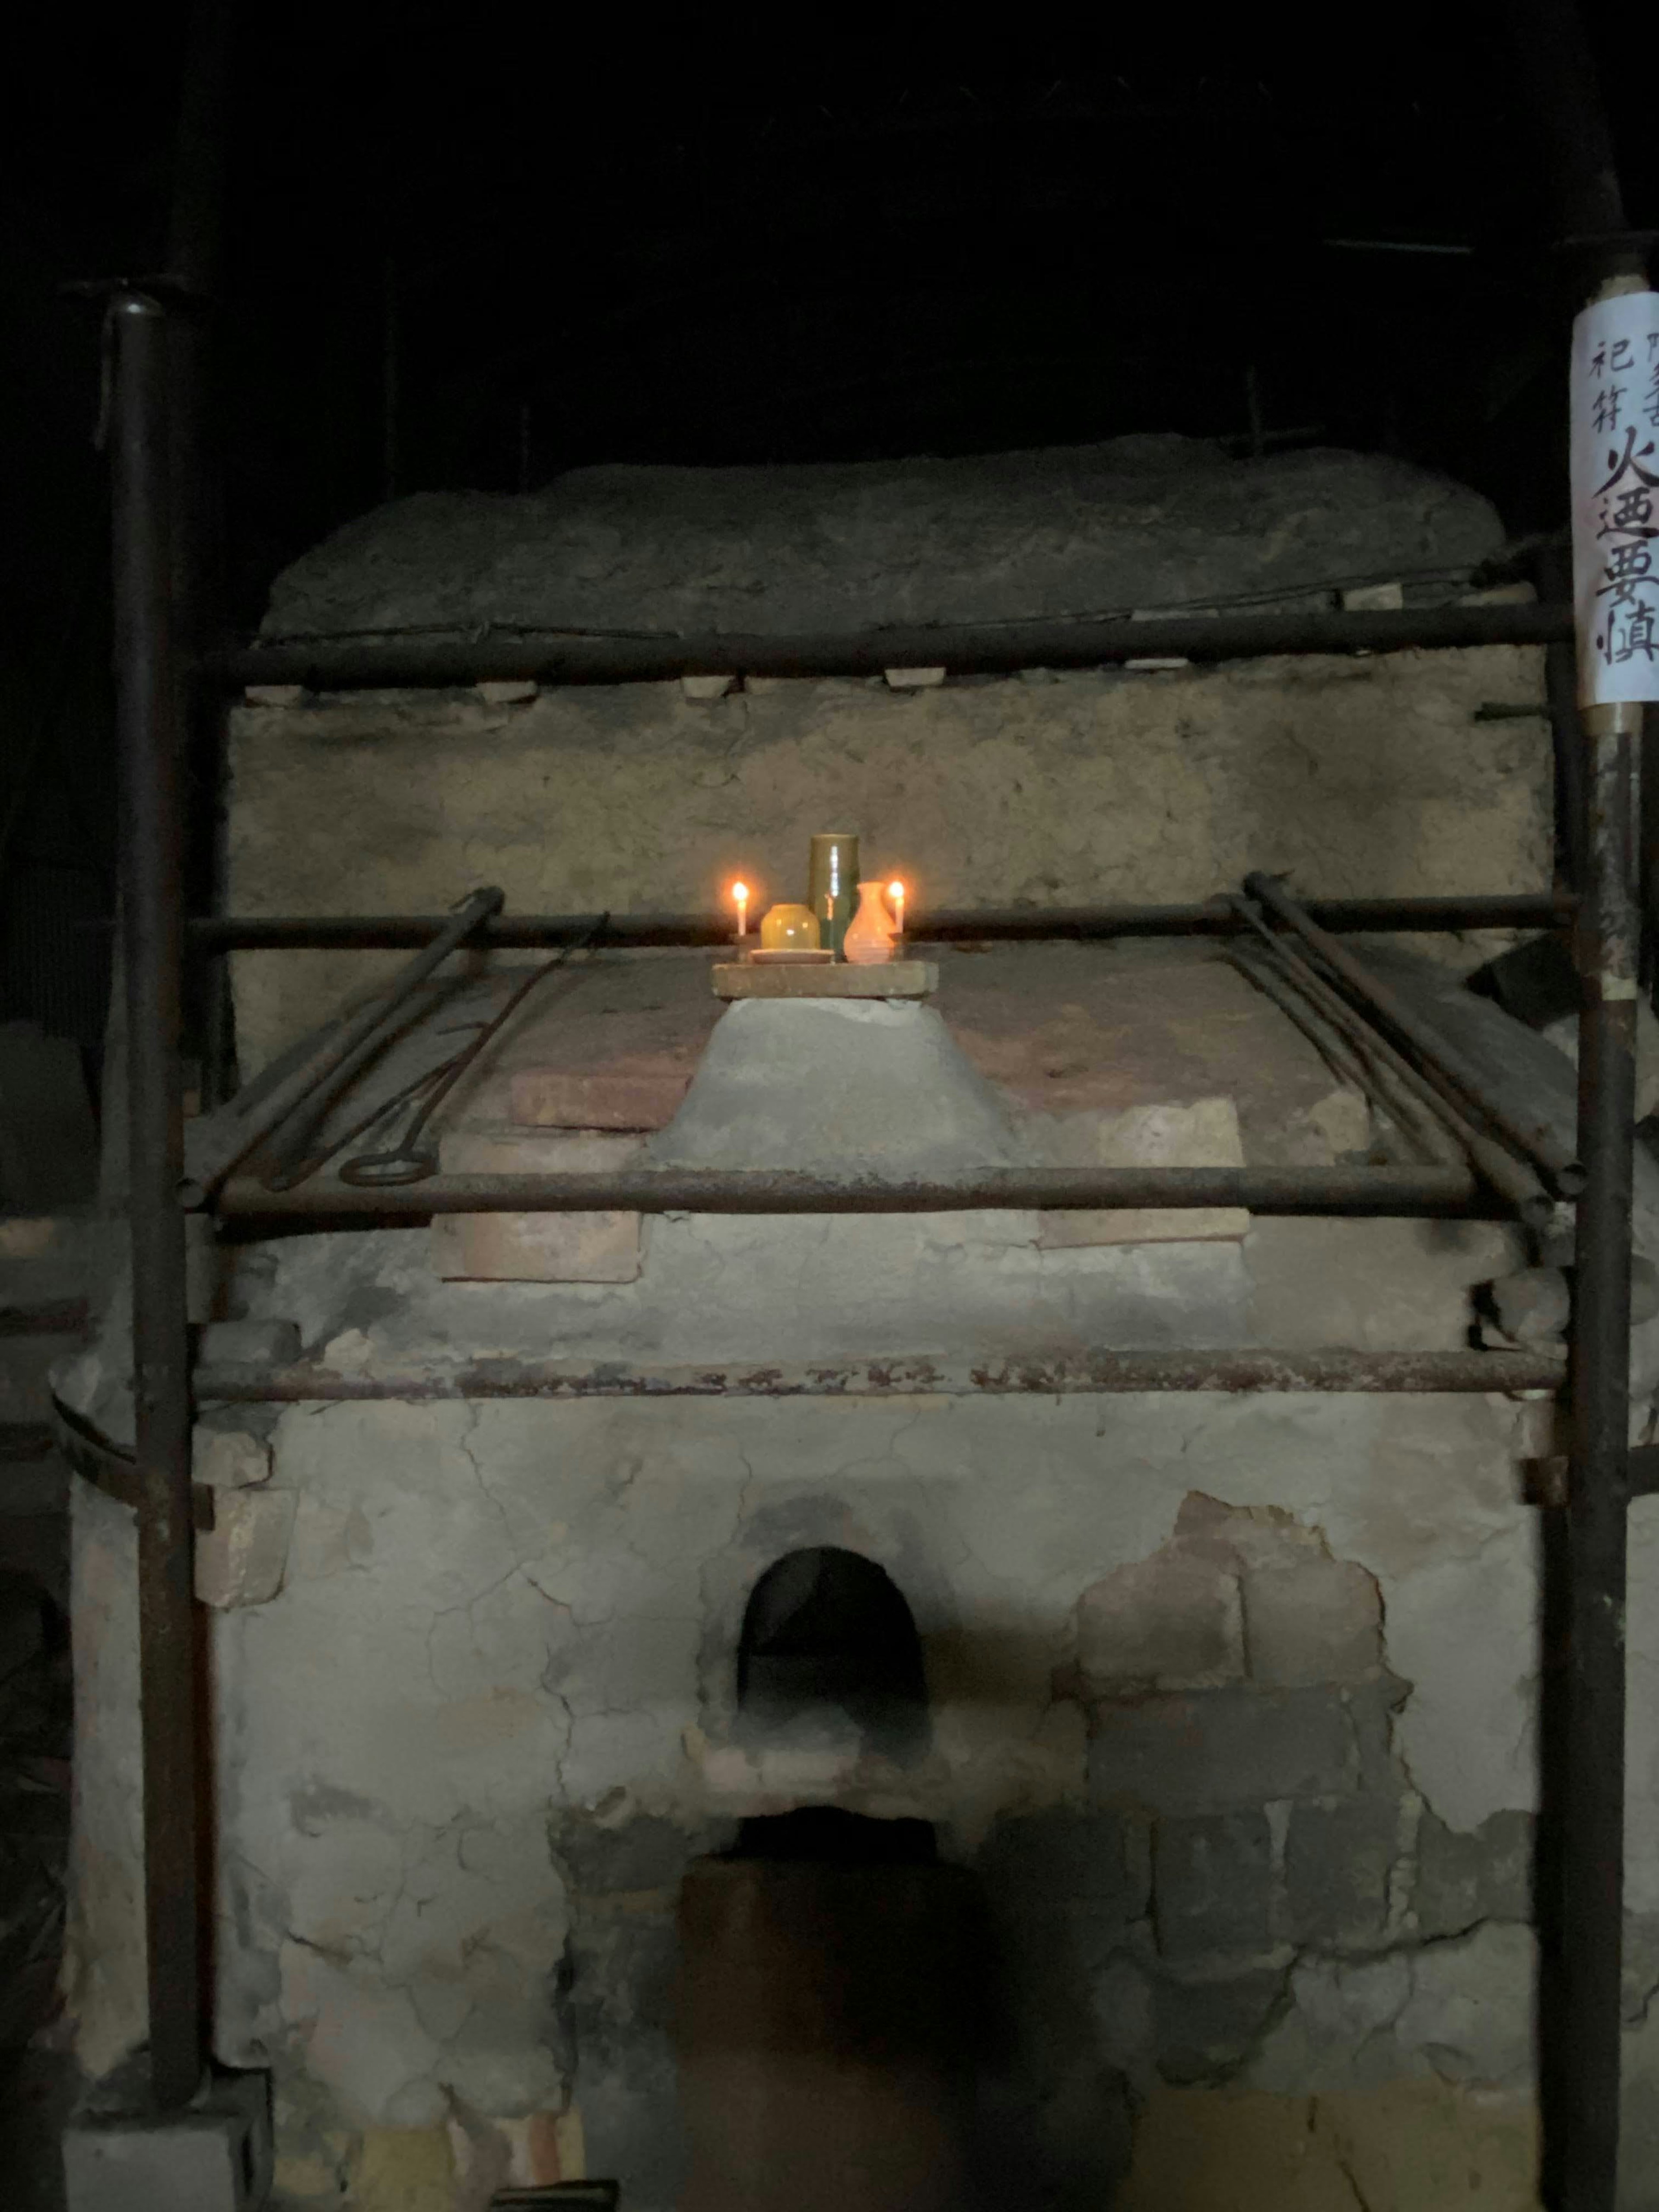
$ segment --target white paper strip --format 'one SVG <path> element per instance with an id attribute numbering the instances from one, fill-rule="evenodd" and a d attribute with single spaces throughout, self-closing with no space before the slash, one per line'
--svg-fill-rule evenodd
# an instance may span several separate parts
<path id="1" fill-rule="evenodd" d="M 1571 455 L 1579 695 L 1582 704 L 1659 699 L 1659 293 L 1646 290 L 1607 300 L 1586 308 L 1575 321 L 1571 374 Z"/>

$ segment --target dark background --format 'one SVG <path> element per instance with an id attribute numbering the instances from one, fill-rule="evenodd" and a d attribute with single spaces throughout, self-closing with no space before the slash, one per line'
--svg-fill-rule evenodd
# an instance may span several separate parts
<path id="1" fill-rule="evenodd" d="M 212 584 L 221 624 L 252 628 L 275 572 L 330 530 L 388 495 L 436 487 L 522 488 L 590 461 L 771 462 L 991 451 L 1168 428 L 1257 447 L 1322 441 L 1398 453 L 1451 471 L 1489 494 L 1517 537 L 1559 522 L 1565 490 L 1559 407 L 1571 283 L 1504 9 L 1458 4 L 1261 23 L 1228 49 L 1203 15 L 1182 15 L 1081 47 L 1006 37 L 994 51 L 888 38 L 878 51 L 811 47 L 777 18 L 665 51 L 644 16 L 576 40 L 563 11 L 532 32 L 514 15 L 385 1 L 266 9 L 239 9 L 210 422 L 220 526 Z M 9 524 L 0 535 L 0 1017 L 29 1016 L 95 1047 L 104 977 L 88 923 L 113 902 L 105 475 L 92 441 L 99 409 L 99 312 L 60 295 L 65 280 L 152 271 L 163 259 L 188 9 L 173 4 L 35 24 L 44 45 L 13 80 L 14 123 L 0 161 L 0 428 Z M 1634 9 L 1589 9 L 1632 224 L 1659 220 L 1659 185 Z"/>

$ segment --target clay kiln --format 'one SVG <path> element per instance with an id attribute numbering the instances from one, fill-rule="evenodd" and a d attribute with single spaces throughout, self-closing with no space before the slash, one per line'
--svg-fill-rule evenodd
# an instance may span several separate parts
<path id="1" fill-rule="evenodd" d="M 522 952 L 470 949 L 437 974 L 312 1129 L 328 1204 L 258 1160 L 237 1166 L 200 1263 L 198 1469 L 214 1516 L 198 1556 L 212 1620 L 219 2056 L 274 2073 L 283 2201 L 373 2203 L 376 2173 L 420 2170 L 452 2191 L 588 2171 L 619 2173 L 631 2209 L 672 2204 L 685 2170 L 672 2025 L 680 1887 L 694 1866 L 733 1868 L 744 1826 L 812 1811 L 925 1825 L 985 1900 L 983 2020 L 974 2022 L 977 2177 L 1004 2202 L 1014 2175 L 1054 2203 L 1159 2203 L 1265 2141 L 1333 2175 L 1385 2166 L 1404 2112 L 1504 2189 L 1531 2159 L 1533 1938 L 1528 1890 L 1537 1574 L 1522 1463 L 1549 1456 L 1553 1346 L 1473 1342 L 1474 1291 L 1533 1256 L 1514 1211 L 1472 1201 L 1360 1219 L 1273 1211 L 1266 1179 L 1446 1173 L 1216 942 L 939 943 L 934 998 L 720 1006 L 703 950 L 603 941 L 599 915 L 699 903 L 736 860 L 781 887 L 806 831 L 848 811 L 890 840 L 938 908 L 1207 897 L 1251 864 L 1290 867 L 1312 896 L 1548 892 L 1548 775 L 1520 725 L 1474 709 L 1537 702 L 1537 655 L 1500 647 L 1420 661 L 1267 663 L 941 685 L 779 682 L 700 697 L 678 684 L 586 693 L 250 699 L 236 716 L 230 888 L 241 913 L 440 908 L 480 875 L 507 886 L 507 912 L 591 909 L 588 936 L 452 1094 L 441 1125 L 441 1178 L 588 1176 L 617 1201 L 580 1210 L 433 1208 L 340 1180 L 521 976 Z M 76 1504 L 82 1753 L 74 2002 L 88 2065 L 114 2063 L 143 2030 L 125 1518 L 93 1491 Z M 793 1661 L 744 1628 L 802 1554 L 850 1556 L 881 1571 L 915 1624 L 927 1726 L 874 1725 L 854 1690 L 763 1714 Z M 1365 956 L 1507 1096 L 1570 1129 L 1572 1073 L 1558 1051 L 1462 984 L 1505 939 L 1463 936 Z M 339 948 L 237 955 L 238 1026 L 248 1067 L 274 1063 L 398 959 Z M 644 1201 L 699 1176 L 955 1188 L 1000 1176 L 1010 1202 L 806 1213 Z M 61 1385 L 76 1417 L 119 1445 L 131 1432 L 118 1297 L 102 1342 Z M 1066 1176 L 1212 1174 L 1207 1206 L 1042 1203 Z M 1636 1836 L 1631 1903 L 1659 1925 L 1659 1864 Z M 1641 1584 L 1631 1608 L 1639 1667 L 1652 1610 Z"/>

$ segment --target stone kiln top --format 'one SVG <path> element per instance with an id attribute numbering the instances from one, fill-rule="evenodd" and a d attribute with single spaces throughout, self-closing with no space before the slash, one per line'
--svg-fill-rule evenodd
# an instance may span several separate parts
<path id="1" fill-rule="evenodd" d="M 1235 461 L 1207 442 L 1172 436 L 1121 438 L 1096 445 L 959 459 L 765 468 L 593 467 L 573 471 L 532 495 L 430 493 L 396 501 L 342 529 L 277 578 L 261 635 L 274 640 L 495 630 L 783 634 L 921 623 L 1026 619 L 1326 599 L 1337 586 L 1402 579 L 1413 602 L 1454 599 L 1503 538 L 1492 506 L 1469 489 L 1400 460 L 1326 448 Z"/>
<path id="2" fill-rule="evenodd" d="M 1469 1285 L 1512 1272 L 1520 1257 L 1514 1231 L 1500 1222 L 1281 1221 L 1211 1209 L 1208 1217 L 989 1212 L 811 1218 L 699 1214 L 446 1217 L 432 1227 L 360 1224 L 230 1243 L 224 1310 L 247 1322 L 280 1322 L 285 1343 L 324 1371 L 423 1395 L 492 1364 L 559 1361 L 611 1376 L 724 1365 L 1070 1356 L 1098 1348 L 1329 1346 L 1447 1350 L 1468 1344 Z M 1008 1164 L 1069 1167 L 1117 1161 L 1229 1164 L 1294 1168 L 1395 1155 L 1397 1138 L 1214 945 L 941 948 L 935 1005 L 718 1003 L 708 991 L 708 957 L 682 952 L 599 954 L 550 977 L 442 1109 L 435 1134 L 444 1170 L 522 1175 L 669 1163 L 920 1174 Z M 1559 1131 L 1572 1127 L 1574 1073 L 1558 1049 L 1419 954 L 1370 945 L 1367 955 L 1505 1091 Z M 446 1064 L 520 969 L 491 967 L 435 988 L 423 1014 L 307 1138 L 384 1152 L 403 1133 L 421 1075 Z M 59 1380 L 66 1402 L 111 1438 L 131 1436 L 129 1340 L 118 1298 L 99 1341 Z M 1659 1171 L 1638 1164 L 1636 1243 L 1644 1257 L 1659 1249 Z M 1659 1320 L 1632 1337 L 1632 1393 L 1645 1403 L 1659 1375 Z"/>
<path id="3" fill-rule="evenodd" d="M 1127 942 L 1112 946 L 934 947 L 940 987 L 927 1016 L 949 1057 L 981 1085 L 992 1117 L 1005 1114 L 1021 1143 L 1048 1157 L 1064 1125 L 1146 1106 L 1224 1097 L 1235 1101 L 1247 1159 L 1264 1166 L 1331 1156 L 1309 1119 L 1330 1096 L 1336 1079 L 1310 1043 L 1211 945 Z M 800 1007 L 722 1004 L 709 993 L 708 954 L 663 952 L 582 955 L 538 989 L 446 1103 L 440 1121 L 445 1135 L 519 1127 L 660 1130 L 674 1118 L 690 1079 L 710 1057 L 713 1034 L 753 1013 L 783 1018 Z M 490 1012 L 526 969 L 493 963 L 485 973 L 441 979 L 429 988 L 425 1011 L 333 1106 L 314 1135 L 322 1144 L 361 1122 L 377 1099 L 398 1099 L 424 1069 L 446 1063 L 475 1021 Z M 978 1157 L 985 1165 L 1006 1156 L 1002 1144 L 986 1137 Z M 885 1001 L 857 1001 L 878 1018 Z"/>

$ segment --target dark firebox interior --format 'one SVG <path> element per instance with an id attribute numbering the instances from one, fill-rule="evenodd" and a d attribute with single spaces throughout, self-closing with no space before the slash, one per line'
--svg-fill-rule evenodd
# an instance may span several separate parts
<path id="1" fill-rule="evenodd" d="M 738 1707 L 761 1729 L 776 1729 L 826 1709 L 850 1721 L 871 1747 L 898 1758 L 916 1755 L 927 1741 L 927 1695 L 921 1646 L 909 1607 L 888 1574 L 873 1562 L 836 1547 L 817 1547 L 785 1555 L 757 1583 L 747 1605 L 736 1665 Z"/>

